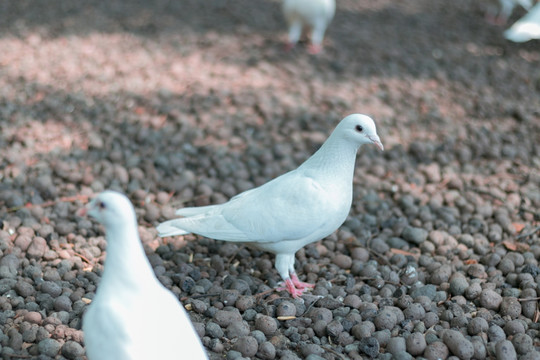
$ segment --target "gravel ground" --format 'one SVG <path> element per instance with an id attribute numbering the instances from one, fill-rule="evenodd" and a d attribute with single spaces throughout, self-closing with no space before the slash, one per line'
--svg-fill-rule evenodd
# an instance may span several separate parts
<path id="1" fill-rule="evenodd" d="M 285 29 L 278 2 L 257 0 L 52 1 L 38 2 L 25 0 L 0 3 L 0 353 L 4 359 L 84 359 L 81 317 L 99 282 L 106 246 L 101 227 L 74 214 L 90 196 L 107 188 L 127 192 L 136 206 L 142 239 L 158 278 L 182 299 L 212 359 L 412 359 L 540 359 L 539 291 L 540 279 L 540 50 L 538 41 L 516 45 L 502 39 L 502 30 L 482 20 L 488 2 L 457 0 L 340 0 L 321 55 L 307 55 L 305 42 L 289 53 L 284 53 Z M 224 202 L 239 192 L 261 184 L 299 165 L 320 145 L 341 118 L 355 111 L 374 117 L 386 152 L 365 146 L 358 155 L 353 204 L 348 220 L 334 235 L 297 252 L 297 268 L 302 278 L 317 285 L 302 301 L 272 290 L 279 280 L 271 254 L 196 236 L 161 240 L 156 236 L 155 224 L 172 217 L 176 207 Z M 512 21 L 524 13 L 517 8 Z"/>

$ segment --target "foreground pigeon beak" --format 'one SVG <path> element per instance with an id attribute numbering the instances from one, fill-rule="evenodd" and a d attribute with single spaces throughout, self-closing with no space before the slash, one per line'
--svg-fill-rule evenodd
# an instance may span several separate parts
<path id="1" fill-rule="evenodd" d="M 82 217 L 87 216 L 92 207 L 94 202 L 93 201 L 93 200 L 89 202 L 83 207 L 78 210 L 77 209 L 76 215 Z"/>
<path id="2" fill-rule="evenodd" d="M 372 142 L 374 144 L 382 151 L 384 151 L 384 147 L 380 139 L 377 135 L 373 135 L 375 136 L 369 136 L 369 138 Z"/>
<path id="3" fill-rule="evenodd" d="M 76 213 L 77 216 L 83 217 L 87 215 L 88 209 L 86 206 L 84 207 L 79 209 Z"/>

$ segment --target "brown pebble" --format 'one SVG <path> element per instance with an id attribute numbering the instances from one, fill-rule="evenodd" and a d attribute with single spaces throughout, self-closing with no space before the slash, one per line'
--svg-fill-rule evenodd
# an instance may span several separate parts
<path id="1" fill-rule="evenodd" d="M 277 331 L 278 325 L 275 319 L 269 316 L 265 315 L 257 315 L 256 319 L 255 320 L 255 328 L 258 330 L 262 331 L 265 335 L 269 336 L 274 334 Z"/>
<path id="2" fill-rule="evenodd" d="M 37 324 L 39 324 L 38 325 L 42 323 L 42 315 L 38 312 L 33 311 L 26 313 L 24 316 L 24 320 L 30 323 Z"/>
<path id="3" fill-rule="evenodd" d="M 254 337 L 250 336 L 241 336 L 234 344 L 232 348 L 236 351 L 240 352 L 243 356 L 251 358 L 257 354 L 258 350 L 258 345 L 257 341 Z"/>

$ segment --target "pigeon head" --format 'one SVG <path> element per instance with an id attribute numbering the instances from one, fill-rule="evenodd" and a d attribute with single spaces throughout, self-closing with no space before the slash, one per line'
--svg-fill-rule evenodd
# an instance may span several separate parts
<path id="1" fill-rule="evenodd" d="M 96 197 L 84 208 L 79 211 L 78 215 L 83 216 L 87 214 L 95 219 L 106 227 L 112 226 L 119 224 L 125 223 L 135 218 L 134 210 L 128 198 L 124 195 L 118 192 L 108 190 L 101 193 Z"/>
<path id="2" fill-rule="evenodd" d="M 340 132 L 344 138 L 354 142 L 359 145 L 368 144 L 375 144 L 380 150 L 384 150 L 383 145 L 377 133 L 375 123 L 369 116 L 361 114 L 353 114 L 344 118 L 335 130 Z"/>

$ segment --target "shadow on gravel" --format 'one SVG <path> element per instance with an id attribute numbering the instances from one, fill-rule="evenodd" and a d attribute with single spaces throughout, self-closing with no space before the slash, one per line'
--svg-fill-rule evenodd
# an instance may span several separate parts
<path id="1" fill-rule="evenodd" d="M 193 50 L 186 42 L 193 42 L 204 49 L 219 46 L 223 39 L 232 36 L 241 44 L 233 57 L 225 50 L 222 58 L 216 60 L 247 67 L 254 66 L 261 61 L 269 61 L 275 64 L 297 62 L 299 57 L 308 57 L 302 44 L 290 54 L 284 53 L 282 45 L 286 36 L 285 24 L 278 1 L 246 0 L 194 0 L 176 1 L 164 0 L 142 1 L 87 1 L 84 5 L 66 0 L 57 0 L 44 3 L 27 1 L 3 2 L 0 6 L 0 35 L 26 36 L 33 34 L 46 38 L 73 37 L 86 37 L 95 33 L 106 34 L 126 33 L 168 46 L 180 57 Z M 515 51 L 515 47 L 502 39 L 502 29 L 484 23 L 482 3 L 461 0 L 459 5 L 449 7 L 428 1 L 409 1 L 396 5 L 392 2 L 380 2 L 362 7 L 351 0 L 338 2 L 338 11 L 328 31 L 326 52 L 305 62 L 313 68 L 315 77 L 320 72 L 334 72 L 337 77 L 358 76 L 393 76 L 406 74 L 416 77 L 430 77 L 443 74 L 461 81 L 459 70 L 452 69 L 456 62 L 463 62 L 463 57 L 478 58 L 471 62 L 478 67 L 505 57 L 509 51 Z M 533 46 L 525 44 L 521 47 L 533 51 Z"/>

